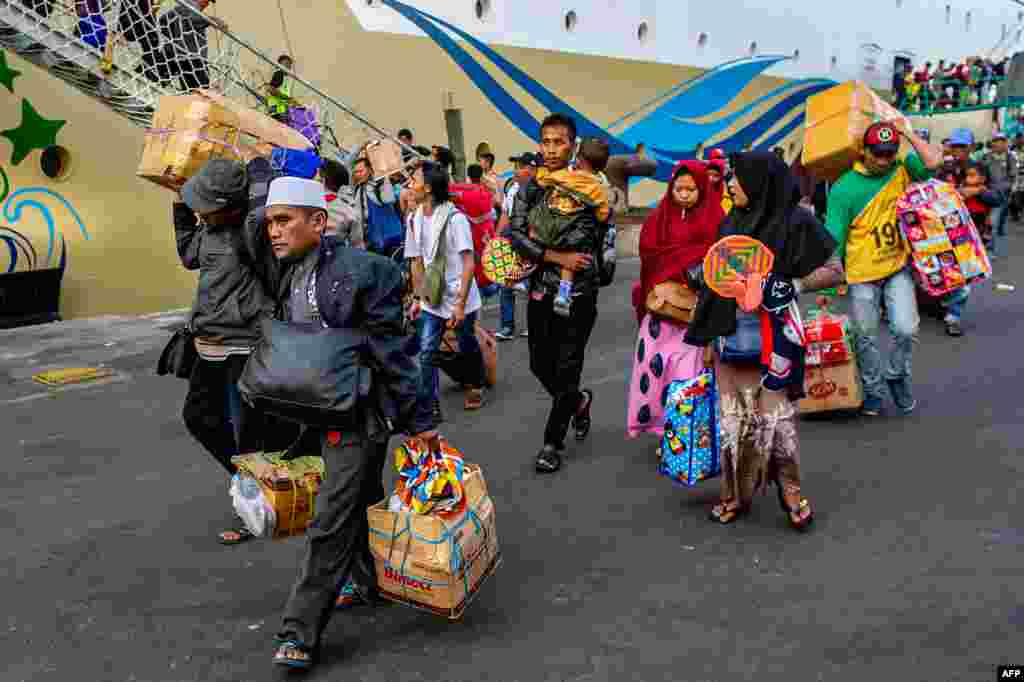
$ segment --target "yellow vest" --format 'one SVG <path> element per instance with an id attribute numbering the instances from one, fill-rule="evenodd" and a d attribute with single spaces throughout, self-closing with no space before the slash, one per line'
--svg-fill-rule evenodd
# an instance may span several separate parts
<path id="1" fill-rule="evenodd" d="M 845 260 L 847 282 L 851 284 L 878 281 L 900 271 L 906 264 L 911 251 L 899 225 L 896 202 L 905 193 L 912 181 L 907 169 L 902 164 L 891 179 L 854 220 L 848 233 Z M 854 168 L 855 172 L 866 172 L 863 166 L 859 161 Z"/>

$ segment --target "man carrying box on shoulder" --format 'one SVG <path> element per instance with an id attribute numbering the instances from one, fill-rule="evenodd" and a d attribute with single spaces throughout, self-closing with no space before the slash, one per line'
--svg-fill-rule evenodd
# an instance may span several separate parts
<path id="1" fill-rule="evenodd" d="M 893 123 L 879 122 L 869 127 L 864 136 L 862 158 L 838 180 L 829 193 L 826 226 L 838 243 L 837 254 L 844 258 L 851 299 L 851 320 L 856 336 L 856 350 L 866 397 L 862 411 L 865 416 L 881 415 L 885 392 L 884 379 L 896 408 L 905 415 L 911 413 L 916 406 L 911 385 L 912 354 L 919 323 L 914 284 L 908 265 L 910 250 L 898 222 L 896 203 L 912 183 L 925 180 L 943 163 L 941 153 L 908 129 L 902 133 Z M 883 369 L 879 343 L 879 333 L 882 305 L 886 308 L 893 344 L 887 369 Z M 915 150 L 903 160 L 897 159 L 902 134 Z"/>

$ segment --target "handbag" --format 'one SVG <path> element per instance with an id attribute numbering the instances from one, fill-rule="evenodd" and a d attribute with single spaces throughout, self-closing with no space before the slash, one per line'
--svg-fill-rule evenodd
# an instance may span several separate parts
<path id="1" fill-rule="evenodd" d="M 199 358 L 198 353 L 195 347 L 194 337 L 189 326 L 176 330 L 162 352 L 158 361 L 156 371 L 157 375 L 164 376 L 169 374 L 181 379 L 190 379 L 194 367 Z"/>
<path id="2" fill-rule="evenodd" d="M 437 240 L 437 252 L 429 267 L 426 268 L 423 286 L 423 296 L 430 305 L 436 308 L 442 306 L 447 286 L 447 248 L 446 239 L 448 226 L 454 211 L 451 211 L 446 219 L 439 233 Z"/>
<path id="3" fill-rule="evenodd" d="M 361 330 L 323 327 L 321 323 L 290 323 L 264 317 L 261 321 L 262 338 L 247 362 L 238 384 L 242 397 L 256 409 L 289 420 L 312 426 L 336 429 L 359 429 L 357 405 L 371 393 L 372 375 L 364 360 L 367 337 Z"/>
<path id="4" fill-rule="evenodd" d="M 684 323 L 690 323 L 697 304 L 697 295 L 683 283 L 672 281 L 667 281 L 656 285 L 649 293 L 646 299 L 645 306 L 649 312 L 655 315 Z"/>
<path id="5" fill-rule="evenodd" d="M 719 338 L 719 355 L 722 362 L 728 364 L 760 364 L 762 350 L 761 327 L 759 314 L 737 311 L 737 329 L 731 336 Z"/>
<path id="6" fill-rule="evenodd" d="M 701 481 L 721 475 L 718 393 L 714 369 L 706 368 L 694 378 L 682 381 L 675 381 L 670 384 L 666 395 L 664 432 L 659 451 L 659 473 L 676 483 L 691 487 L 695 486 Z"/>

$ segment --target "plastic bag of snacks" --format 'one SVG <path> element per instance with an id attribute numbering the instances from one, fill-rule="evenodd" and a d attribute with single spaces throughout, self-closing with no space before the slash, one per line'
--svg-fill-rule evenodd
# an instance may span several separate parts
<path id="1" fill-rule="evenodd" d="M 232 458 L 239 471 L 231 479 L 230 490 L 234 508 L 253 536 L 278 539 L 304 534 L 315 513 L 315 499 L 325 475 L 322 457 L 306 456 L 285 461 L 280 454 L 253 453 Z"/>
<path id="2" fill-rule="evenodd" d="M 939 297 L 956 290 L 974 281 L 991 277 L 992 267 L 982 240 L 966 206 L 957 191 L 950 185 L 934 179 L 912 186 L 897 203 L 900 226 L 912 249 L 912 262 L 916 280 L 923 291 L 933 297 Z"/>

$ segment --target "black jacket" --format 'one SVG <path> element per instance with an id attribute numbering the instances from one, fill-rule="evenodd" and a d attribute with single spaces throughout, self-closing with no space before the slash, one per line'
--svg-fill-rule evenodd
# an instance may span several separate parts
<path id="1" fill-rule="evenodd" d="M 316 292 L 317 304 L 323 321 L 328 327 L 358 329 L 368 334 L 367 362 L 373 370 L 375 403 L 380 415 L 391 422 L 394 429 L 414 434 L 429 430 L 432 426 L 432 405 L 417 406 L 418 366 L 404 350 L 408 339 L 404 333 L 403 280 L 399 267 L 389 259 L 360 250 L 346 247 L 335 237 L 325 237 L 321 243 L 317 267 Z M 291 319 L 290 294 L 295 265 L 283 267 L 277 289 L 277 298 L 280 302 L 278 318 L 287 321 Z"/>
<path id="2" fill-rule="evenodd" d="M 261 316 L 273 314 L 274 305 L 247 247 L 245 231 L 249 228 L 248 224 L 215 229 L 199 225 L 195 214 L 183 203 L 176 202 L 173 207 L 173 215 L 178 255 L 185 268 L 199 271 L 198 285 L 191 315 L 191 326 L 194 334 L 221 342 L 227 345 L 254 346 L 260 338 L 259 323 Z"/>
<path id="3" fill-rule="evenodd" d="M 543 262 L 544 245 L 530 238 L 528 215 L 531 209 L 544 199 L 545 191 L 534 179 L 524 186 L 521 186 L 515 197 L 508 234 L 514 250 L 524 258 L 539 265 L 532 278 L 532 290 L 551 294 L 557 293 L 560 279 L 560 266 Z M 591 266 L 575 274 L 573 281 L 573 294 L 594 295 L 599 287 L 598 265 L 598 249 L 602 247 L 598 220 L 592 211 L 583 211 L 572 224 L 572 229 L 564 238 L 565 250 L 592 256 Z"/>

